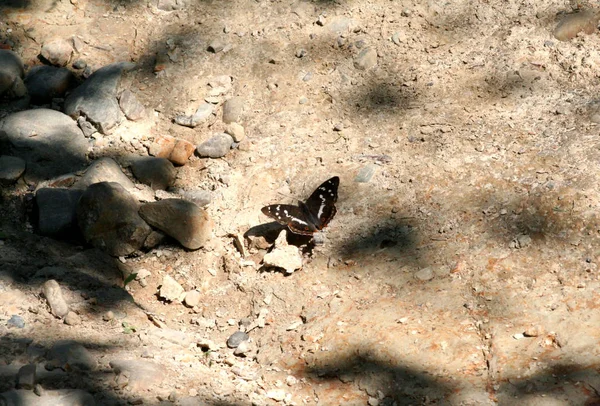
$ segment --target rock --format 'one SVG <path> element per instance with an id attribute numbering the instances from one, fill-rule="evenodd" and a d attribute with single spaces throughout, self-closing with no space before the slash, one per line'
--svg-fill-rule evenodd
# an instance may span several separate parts
<path id="1" fill-rule="evenodd" d="M 356 69 L 363 70 L 367 70 L 373 67 L 377 64 L 377 51 L 372 48 L 365 48 L 357 56 L 354 61 L 354 65 Z"/>
<path id="2" fill-rule="evenodd" d="M 512 241 L 511 246 L 518 249 L 524 248 L 530 245 L 532 241 L 531 237 L 528 235 L 524 234 L 520 234 Z"/>
<path id="3" fill-rule="evenodd" d="M 233 142 L 233 138 L 229 134 L 221 133 L 212 137 L 198 146 L 196 150 L 199 156 L 203 157 L 218 158 L 225 156 L 231 148 Z"/>
<path id="4" fill-rule="evenodd" d="M 148 236 L 144 242 L 143 248 L 147 249 L 151 249 L 159 245 L 164 241 L 166 237 L 165 234 L 155 230 L 152 230 L 152 231 Z"/>
<path id="5" fill-rule="evenodd" d="M 241 331 L 237 331 L 230 336 L 227 341 L 227 346 L 230 348 L 236 348 L 243 342 L 249 340 L 250 336 L 246 333 Z"/>
<path id="6" fill-rule="evenodd" d="M 31 98 L 31 102 L 35 104 L 43 104 L 50 103 L 55 98 L 63 98 L 68 90 L 72 89 L 76 84 L 76 79 L 69 69 L 43 65 L 45 66 L 36 66 L 30 69 L 25 78 L 24 82 L 28 93 Z"/>
<path id="7" fill-rule="evenodd" d="M 36 191 L 36 203 L 38 215 L 38 229 L 41 235 L 72 235 L 77 226 L 76 209 L 77 203 L 84 191 L 61 188 L 41 188 Z"/>
<path id="8" fill-rule="evenodd" d="M 598 24 L 600 17 L 599 13 L 589 10 L 584 10 L 579 12 L 567 15 L 559 22 L 553 33 L 555 38 L 561 41 L 567 41 L 576 37 L 578 33 L 583 32 L 586 34 L 592 34 L 597 31 Z"/>
<path id="9" fill-rule="evenodd" d="M 18 157 L 3 155 L 0 158 L 0 185 L 9 185 L 14 183 L 22 176 L 25 171 L 26 167 L 26 161 Z"/>
<path id="10" fill-rule="evenodd" d="M 177 240 L 185 247 L 189 249 L 197 249 L 201 247 L 210 239 L 213 225 L 212 221 L 208 216 L 207 212 L 190 202 L 182 199 L 167 199 L 163 200 L 144 204 L 139 210 L 141 217 L 145 219 L 148 223 L 169 235 Z"/>
<path id="11" fill-rule="evenodd" d="M 151 230 L 138 214 L 138 203 L 119 183 L 109 182 L 91 184 L 82 195 L 77 206 L 76 213 L 79 226 L 87 242 L 113 256 L 126 256 L 141 248 Z"/>
<path id="12" fill-rule="evenodd" d="M 334 33 L 344 34 L 352 32 L 356 32 L 360 31 L 360 27 L 357 21 L 350 18 L 344 17 L 338 17 L 333 19 L 328 23 L 326 28 L 330 31 Z"/>
<path id="13" fill-rule="evenodd" d="M 166 11 L 170 11 L 182 9 L 186 6 L 183 0 L 157 0 L 157 8 L 160 10 Z"/>
<path id="14" fill-rule="evenodd" d="M 536 337 L 541 336 L 546 333 L 545 328 L 539 325 L 530 325 L 522 334 L 526 337 Z"/>
<path id="15" fill-rule="evenodd" d="M 17 315 L 13 315 L 7 322 L 7 327 L 10 328 L 24 328 L 25 326 L 25 322 L 23 318 L 21 316 Z"/>
<path id="16" fill-rule="evenodd" d="M 132 172 L 139 181 L 150 186 L 155 190 L 165 190 L 172 185 L 175 181 L 177 173 L 175 168 L 171 162 L 166 158 L 146 157 L 140 157 L 133 160 L 131 164 Z"/>
<path id="17" fill-rule="evenodd" d="M 44 43 L 41 49 L 41 56 L 47 61 L 51 64 L 57 66 L 64 66 L 68 63 L 71 58 L 73 52 L 73 48 L 72 43 L 64 39 L 55 39 Z"/>
<path id="18" fill-rule="evenodd" d="M 101 133 L 106 134 L 122 120 L 122 114 L 117 99 L 117 90 L 120 83 L 123 72 L 133 69 L 135 66 L 133 63 L 123 62 L 121 63 L 115 63 L 101 68 L 96 71 L 81 85 L 68 95 L 64 104 L 64 109 L 65 113 L 75 119 L 83 114 Z"/>
<path id="19" fill-rule="evenodd" d="M 108 363 L 117 376 L 116 380 L 121 387 L 126 387 L 133 392 L 140 391 L 147 391 L 160 385 L 166 376 L 163 366 L 148 361 L 132 360 L 113 360 Z"/>
<path id="20" fill-rule="evenodd" d="M 76 389 L 66 389 L 52 390 L 34 391 L 23 389 L 14 389 L 0 394 L 0 404 L 8 406 L 72 406 L 95 406 L 96 404 L 92 395 L 82 390 Z"/>
<path id="21" fill-rule="evenodd" d="M 72 65 L 73 68 L 78 70 L 85 69 L 87 65 L 87 64 L 84 60 L 80 59 L 76 60 L 75 60 Z"/>
<path id="22" fill-rule="evenodd" d="M 77 119 L 77 123 L 79 127 L 82 131 L 85 137 L 88 138 L 90 137 L 97 132 L 96 128 L 88 121 L 82 116 L 81 116 Z"/>
<path id="23" fill-rule="evenodd" d="M 69 311 L 65 317 L 64 320 L 65 324 L 72 326 L 76 326 L 80 324 L 81 324 L 81 320 L 80 316 L 76 313 L 72 311 Z"/>
<path id="24" fill-rule="evenodd" d="M 255 349 L 253 345 L 251 345 L 250 341 L 242 341 L 237 347 L 234 351 L 234 355 L 239 356 L 246 356 Z"/>
<path id="25" fill-rule="evenodd" d="M 24 74 L 24 66 L 19 56 L 15 53 L 9 50 L 0 49 L 0 96 L 7 96 L 12 97 L 12 91 L 18 81 L 22 81 Z"/>
<path id="26" fill-rule="evenodd" d="M 87 189 L 90 185 L 102 182 L 112 182 L 117 183 L 127 190 L 134 190 L 135 186 L 131 180 L 124 174 L 119 164 L 109 157 L 104 157 L 93 162 L 87 169 L 82 177 L 73 187 L 80 190 Z"/>
<path id="27" fill-rule="evenodd" d="M 196 290 L 191 290 L 193 291 L 189 291 L 186 293 L 184 301 L 187 306 L 192 307 L 198 306 L 199 302 L 200 304 L 201 294 Z"/>
<path id="28" fill-rule="evenodd" d="M 192 190 L 190 191 L 185 191 L 181 192 L 181 196 L 185 199 L 192 202 L 200 207 L 204 207 L 208 206 L 211 202 L 212 198 L 211 192 L 204 190 Z"/>
<path id="29" fill-rule="evenodd" d="M 241 142 L 245 137 L 245 131 L 243 126 L 235 122 L 228 125 L 227 126 L 225 130 L 225 133 L 230 134 L 233 139 L 234 142 Z"/>
<path id="30" fill-rule="evenodd" d="M 224 102 L 223 107 L 223 122 L 227 124 L 234 122 L 240 122 L 241 117 L 243 112 L 244 103 L 242 97 L 232 97 Z"/>
<path id="31" fill-rule="evenodd" d="M 264 266 L 280 268 L 284 269 L 287 274 L 291 274 L 296 270 L 302 268 L 302 257 L 297 247 L 292 245 L 288 245 L 287 240 L 287 235 L 286 230 L 282 230 L 275 242 L 275 248 L 264 256 L 263 261 Z"/>
<path id="32" fill-rule="evenodd" d="M 177 124 L 188 127 L 193 128 L 200 124 L 212 115 L 214 108 L 212 104 L 206 103 L 202 103 L 198 108 L 195 113 L 191 116 L 180 115 L 175 117 L 174 122 Z"/>
<path id="33" fill-rule="evenodd" d="M 129 90 L 124 90 L 121 94 L 119 98 L 119 105 L 121 109 L 127 118 L 128 119 L 134 121 L 140 120 L 146 116 L 145 108 L 139 101 L 135 95 Z"/>
<path id="34" fill-rule="evenodd" d="M 429 281 L 433 279 L 435 275 L 433 270 L 431 267 L 427 267 L 420 270 L 415 273 L 415 278 L 422 281 Z"/>
<path id="35" fill-rule="evenodd" d="M 20 368 L 17 375 L 17 379 L 16 388 L 19 389 L 27 389 L 31 390 L 35 387 L 37 377 L 36 372 L 36 364 L 28 364 Z"/>
<path id="36" fill-rule="evenodd" d="M 83 168 L 87 161 L 86 156 L 88 148 L 88 143 L 83 134 L 72 119 L 60 112 L 49 109 L 37 109 L 18 112 L 10 115 L 0 121 L 0 151 L 10 151 L 12 155 L 20 157 L 28 162 L 25 175 L 29 180 L 34 182 L 55 177 L 67 173 L 75 172 Z"/>
<path id="37" fill-rule="evenodd" d="M 281 389 L 274 389 L 267 391 L 266 395 L 267 397 L 276 401 L 282 401 L 286 398 L 286 394 L 285 390 Z"/>
<path id="38" fill-rule="evenodd" d="M 95 370 L 97 366 L 97 362 L 87 349 L 76 341 L 62 340 L 55 343 L 48 354 L 49 362 L 45 368 L 60 368 L 64 370 L 73 369 L 88 371 Z"/>
<path id="39" fill-rule="evenodd" d="M 214 39 L 209 44 L 207 49 L 209 52 L 216 53 L 223 51 L 227 45 L 228 44 L 224 41 L 220 39 Z"/>
<path id="40" fill-rule="evenodd" d="M 149 336 L 156 342 L 155 338 L 161 341 L 167 341 L 174 344 L 179 345 L 183 347 L 187 347 L 191 345 L 194 341 L 193 336 L 185 332 L 167 328 L 155 328 L 148 332 Z"/>
<path id="41" fill-rule="evenodd" d="M 63 318 L 69 312 L 69 308 L 67 304 L 62 295 L 61 289 L 58 283 L 54 280 L 48 280 L 43 284 L 42 288 L 42 292 L 48 303 L 51 309 L 51 313 L 55 316 L 59 318 Z"/>
<path id="42" fill-rule="evenodd" d="M 368 183 L 372 178 L 377 168 L 377 166 L 373 164 L 368 164 L 360 169 L 354 180 L 355 182 L 360 183 Z"/>
<path id="43" fill-rule="evenodd" d="M 163 277 L 163 278 L 159 292 L 159 296 L 164 299 L 168 301 L 175 301 L 179 300 L 185 291 L 183 287 L 168 274 Z"/>
<path id="44" fill-rule="evenodd" d="M 150 147 L 149 150 L 150 155 L 162 158 L 166 158 L 177 165 L 184 165 L 193 153 L 195 146 L 191 143 L 185 140 L 163 135 L 163 136 L 158 137 Z"/>

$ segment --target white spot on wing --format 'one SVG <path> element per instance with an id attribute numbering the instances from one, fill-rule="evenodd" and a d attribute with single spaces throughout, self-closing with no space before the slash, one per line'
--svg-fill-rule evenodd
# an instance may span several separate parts
<path id="1" fill-rule="evenodd" d="M 323 202 L 320 206 L 317 216 L 318 219 L 320 219 L 323 212 L 323 210 L 325 206 L 324 201 Z"/>
<path id="2" fill-rule="evenodd" d="M 297 218 L 293 217 L 292 216 L 292 220 L 296 222 L 297 223 L 305 225 L 307 225 L 309 224 Z"/>

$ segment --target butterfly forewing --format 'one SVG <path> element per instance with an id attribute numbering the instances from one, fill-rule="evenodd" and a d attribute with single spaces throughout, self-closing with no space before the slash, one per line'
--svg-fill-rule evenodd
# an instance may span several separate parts
<path id="1" fill-rule="evenodd" d="M 279 223 L 286 226 L 294 233 L 304 235 L 310 235 L 326 226 L 336 213 L 335 203 L 337 200 L 337 192 L 339 184 L 339 177 L 336 176 L 329 179 L 319 186 L 311 195 L 305 203 L 299 202 L 299 206 L 278 204 L 267 206 L 262 208 L 262 212 Z"/>
<path id="2" fill-rule="evenodd" d="M 335 204 L 338 196 L 339 177 L 336 176 L 329 179 L 319 186 L 306 201 L 306 207 L 317 222 L 315 225 L 319 230 L 325 227 L 333 217 L 336 212 Z"/>

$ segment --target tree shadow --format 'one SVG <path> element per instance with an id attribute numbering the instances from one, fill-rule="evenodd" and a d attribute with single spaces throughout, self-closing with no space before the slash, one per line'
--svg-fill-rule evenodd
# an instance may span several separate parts
<path id="1" fill-rule="evenodd" d="M 310 365 L 306 367 L 305 375 L 317 384 L 324 381 L 337 382 L 341 388 L 343 383 L 353 382 L 370 396 L 379 399 L 380 404 L 405 406 L 419 404 L 433 404 L 440 402 L 454 390 L 453 385 L 429 375 L 424 371 L 418 371 L 413 368 L 396 365 L 388 361 L 380 359 L 367 349 L 355 349 L 356 355 L 350 359 L 346 357 L 335 357 L 320 365 Z"/>

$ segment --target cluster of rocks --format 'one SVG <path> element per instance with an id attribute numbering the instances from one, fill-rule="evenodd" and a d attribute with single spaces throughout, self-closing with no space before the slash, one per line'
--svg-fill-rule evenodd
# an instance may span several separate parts
<path id="1" fill-rule="evenodd" d="M 96 161 L 80 176 L 88 163 L 87 158 L 93 143 L 88 138 L 100 138 L 111 133 L 123 119 L 140 120 L 146 116 L 146 110 L 130 90 L 119 91 L 122 75 L 136 66 L 130 63 L 115 63 L 99 69 L 77 86 L 79 79 L 66 67 L 73 54 L 73 42 L 56 40 L 42 46 L 41 59 L 53 65 L 35 66 L 26 73 L 21 59 L 11 51 L 0 49 L 0 96 L 6 100 L 25 99 L 20 108 L 39 103 L 43 107 L 12 113 L 0 121 L 0 147 L 7 154 L 0 156 L 0 184 L 13 184 L 23 177 L 26 183 L 35 185 L 39 233 L 51 236 L 72 236 L 79 230 L 87 242 L 114 256 L 125 256 L 143 248 L 148 249 L 160 243 L 164 233 L 176 239 L 187 249 L 201 248 L 210 237 L 213 223 L 202 207 L 211 201 L 203 191 L 187 191 L 183 197 L 165 192 L 156 200 L 151 191 L 164 191 L 173 186 L 177 172 L 175 165 L 185 165 L 195 150 L 200 157 L 218 158 L 225 155 L 245 137 L 245 130 L 239 123 L 243 109 L 243 100 L 237 96 L 223 102 L 223 121 L 227 125 L 225 133 L 219 133 L 197 146 L 185 140 L 165 135 L 159 136 L 147 147 L 151 156 L 127 158 L 131 171 L 137 180 L 151 189 L 132 183 L 114 159 L 103 158 Z M 173 120 L 177 123 L 193 127 L 214 113 L 214 106 L 205 102 L 192 117 L 178 116 Z M 231 77 L 221 76 L 209 82 L 214 95 L 222 95 L 231 89 Z"/>

